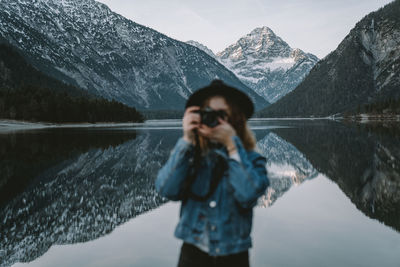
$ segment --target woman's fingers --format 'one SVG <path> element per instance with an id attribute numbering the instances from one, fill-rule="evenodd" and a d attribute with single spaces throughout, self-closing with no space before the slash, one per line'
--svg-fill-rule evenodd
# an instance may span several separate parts
<path id="1" fill-rule="evenodd" d="M 187 108 L 184 115 L 184 119 L 186 119 L 191 122 L 192 121 L 200 122 L 200 116 L 199 114 L 194 112 L 200 109 L 201 108 L 197 106 L 194 106 Z"/>
<path id="2" fill-rule="evenodd" d="M 185 112 L 185 114 L 183 118 L 183 126 L 185 130 L 190 130 L 188 126 L 195 125 L 197 126 L 200 122 L 200 117 L 198 113 L 194 113 L 192 112 L 199 109 L 199 107 L 189 107 Z"/>
<path id="3" fill-rule="evenodd" d="M 201 124 L 198 128 L 199 133 L 203 136 L 208 137 L 212 136 L 212 128 L 209 127 L 205 125 Z"/>
<path id="4" fill-rule="evenodd" d="M 193 123 L 191 124 L 186 128 L 190 131 L 191 131 L 195 129 L 198 129 L 199 128 L 199 124 L 197 123 Z"/>
<path id="5" fill-rule="evenodd" d="M 226 121 L 220 118 L 218 118 L 219 123 L 220 124 L 215 127 L 211 128 L 206 125 L 202 124 L 201 123 L 198 127 L 198 133 L 202 136 L 210 139 L 215 140 L 218 142 L 225 143 L 225 141 L 229 139 L 229 137 L 235 134 L 235 132 L 231 125 Z"/>
<path id="6" fill-rule="evenodd" d="M 220 124 L 228 124 L 228 122 L 219 117 L 218 116 L 218 120 Z"/>
<path id="7" fill-rule="evenodd" d="M 193 106 L 186 109 L 183 118 L 182 123 L 184 135 L 184 139 L 190 142 L 193 142 L 193 139 L 194 135 L 193 130 L 197 129 L 199 126 L 200 122 L 200 118 L 199 114 L 194 112 L 195 111 L 200 109 L 201 108 L 197 106 Z"/>
<path id="8" fill-rule="evenodd" d="M 192 107 L 188 107 L 185 111 L 184 117 L 185 116 L 188 114 L 193 113 L 193 111 L 201 110 L 200 109 L 200 107 L 198 106 L 190 106 Z"/>
<path id="9" fill-rule="evenodd" d="M 189 116 L 189 118 L 191 122 L 200 123 L 200 115 L 195 113 L 191 113 Z"/>

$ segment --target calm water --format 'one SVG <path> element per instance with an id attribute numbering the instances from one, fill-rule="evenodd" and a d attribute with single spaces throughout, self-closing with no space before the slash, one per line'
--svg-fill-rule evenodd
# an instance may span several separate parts
<path id="1" fill-rule="evenodd" d="M 179 203 L 166 201 L 155 193 L 154 180 L 158 170 L 168 158 L 170 151 L 182 133 L 177 122 L 155 123 L 138 128 L 98 129 L 57 129 L 0 134 L 0 266 L 176 266 L 181 242 L 173 237 L 173 231 L 178 219 Z M 268 158 L 267 170 L 272 184 L 255 209 L 252 235 L 254 246 L 250 253 L 252 266 L 400 266 L 400 125 L 347 125 L 335 122 L 308 121 L 259 121 L 252 123 L 261 153 Z"/>

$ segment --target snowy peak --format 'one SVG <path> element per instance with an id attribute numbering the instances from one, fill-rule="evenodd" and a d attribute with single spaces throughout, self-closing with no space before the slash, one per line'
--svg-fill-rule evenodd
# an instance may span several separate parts
<path id="1" fill-rule="evenodd" d="M 295 61 L 297 61 L 303 59 L 307 56 L 307 54 L 301 50 L 297 48 L 293 50 L 292 49 L 290 56 L 292 59 L 293 57 Z"/>
<path id="2" fill-rule="evenodd" d="M 279 56 L 289 56 L 292 50 L 289 45 L 285 42 L 273 32 L 270 28 L 266 27 L 260 27 L 262 28 L 257 28 L 245 36 L 239 39 L 236 43 L 231 45 L 223 51 L 217 54 L 221 59 L 229 58 L 232 60 L 237 60 L 246 59 L 246 57 L 250 57 L 259 59 L 264 58 L 271 58 Z"/>
<path id="3" fill-rule="evenodd" d="M 250 45 L 250 48 L 254 48 L 255 55 L 265 57 L 288 56 L 291 51 L 290 46 L 274 33 L 270 28 L 266 27 L 257 28 L 245 37 L 240 40 L 238 40 Z"/>
<path id="4" fill-rule="evenodd" d="M 338 46 L 336 50 L 332 52 L 317 64 L 304 81 L 289 95 L 281 100 L 278 105 L 272 105 L 262 116 L 284 117 L 301 116 L 310 116 L 323 117 L 338 114 L 359 114 L 364 112 L 377 114 L 381 113 L 396 114 L 395 105 L 390 104 L 400 99 L 400 15 L 400 0 L 393 1 L 382 8 L 366 16 L 360 21 L 356 25 Z"/>
<path id="5" fill-rule="evenodd" d="M 221 63 L 236 74 L 244 83 L 253 89 L 271 103 L 276 102 L 277 100 L 291 91 L 298 85 L 318 61 L 317 57 L 311 54 L 308 54 L 299 49 L 293 49 L 281 38 L 274 33 L 270 28 L 265 26 L 255 29 L 221 52 L 216 54 Z"/>
<path id="6" fill-rule="evenodd" d="M 196 47 L 200 49 L 201 50 L 206 53 L 213 58 L 216 58 L 216 56 L 213 51 L 206 46 L 198 42 L 193 40 L 190 40 L 186 42 L 186 43 Z"/>
<path id="7" fill-rule="evenodd" d="M 206 85 L 217 78 L 248 93 L 259 110 L 269 104 L 266 100 L 245 85 L 230 71 L 209 56 L 190 45 L 170 38 L 154 30 L 131 21 L 113 12 L 105 5 L 92 0 L 0 0 L 0 39 L 19 49 L 32 65 L 46 74 L 64 82 L 71 84 L 108 99 L 113 99 L 139 109 L 156 109 L 160 110 L 183 109 L 186 99 L 193 91 Z"/>
<path id="8" fill-rule="evenodd" d="M 263 155 L 267 158 L 267 162 L 266 166 L 269 180 L 270 180 L 270 186 L 267 191 L 265 196 L 262 200 L 264 206 L 271 206 L 279 198 L 284 194 L 289 191 L 291 187 L 299 185 L 308 180 L 314 179 L 318 174 L 318 172 L 298 149 L 276 134 L 270 131 L 264 138 L 257 142 L 257 146 Z"/>
<path id="9" fill-rule="evenodd" d="M 275 33 L 270 28 L 266 26 L 262 26 L 264 27 L 255 28 L 252 32 L 251 31 L 249 35 L 258 35 L 271 36 L 276 37 Z"/>

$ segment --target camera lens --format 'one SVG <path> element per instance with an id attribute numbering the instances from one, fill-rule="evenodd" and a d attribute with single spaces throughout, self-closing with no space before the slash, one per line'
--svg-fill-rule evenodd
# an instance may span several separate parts
<path id="1" fill-rule="evenodd" d="M 203 110 L 202 110 L 200 114 L 201 116 L 201 123 L 206 125 L 211 128 L 212 128 L 218 125 L 219 123 L 218 119 L 220 116 L 219 111 L 216 111 L 208 107 Z"/>

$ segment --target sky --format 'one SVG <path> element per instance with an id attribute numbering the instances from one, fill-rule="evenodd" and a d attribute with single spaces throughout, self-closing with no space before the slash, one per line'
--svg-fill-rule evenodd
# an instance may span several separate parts
<path id="1" fill-rule="evenodd" d="M 293 48 L 298 48 L 322 58 L 334 50 L 360 19 L 369 13 L 378 9 L 392 0 L 200 0 L 97 0 L 110 7 L 111 10 L 135 22 L 154 29 L 172 38 L 182 41 L 195 40 L 205 45 L 216 53 L 221 51 L 258 27 L 266 26 L 270 28 Z"/>

